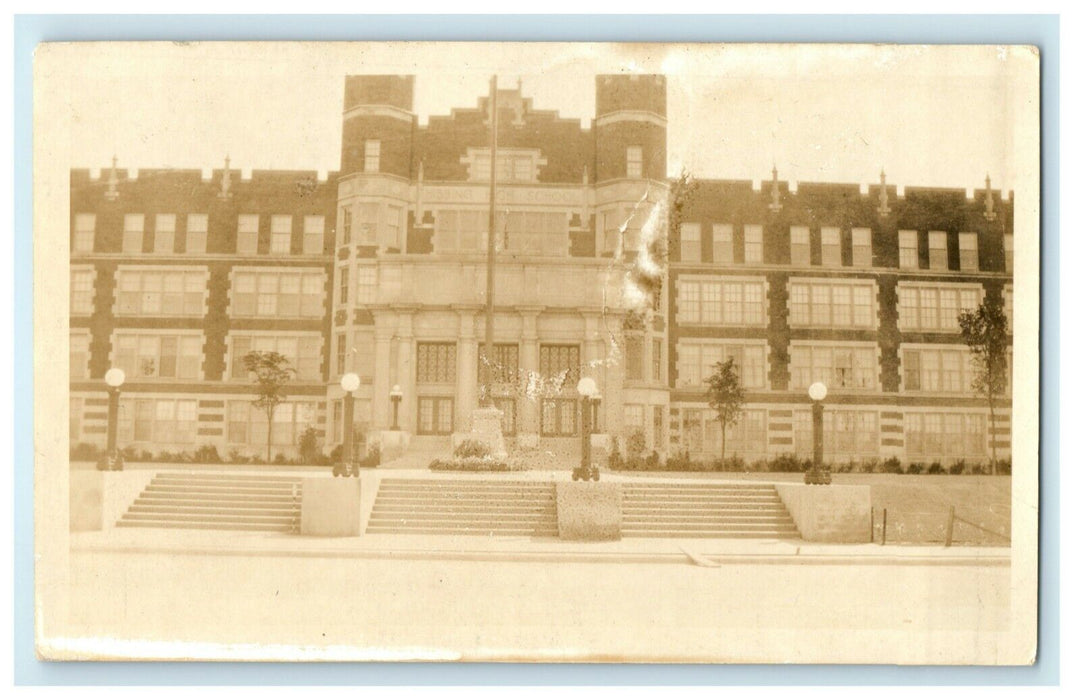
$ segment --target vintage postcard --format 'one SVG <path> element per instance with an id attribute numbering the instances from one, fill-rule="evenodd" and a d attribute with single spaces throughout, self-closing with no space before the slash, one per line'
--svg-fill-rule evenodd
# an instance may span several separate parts
<path id="1" fill-rule="evenodd" d="M 34 166 L 36 621 L 38 655 L 48 659 L 591 661 L 1020 665 L 1036 659 L 1038 466 L 1039 52 L 1027 46 L 320 43 L 76 43 L 40 45 L 34 60 Z"/>

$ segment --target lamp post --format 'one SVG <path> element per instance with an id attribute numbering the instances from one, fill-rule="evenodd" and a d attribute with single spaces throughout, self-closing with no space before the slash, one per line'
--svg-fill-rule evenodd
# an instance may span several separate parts
<path id="1" fill-rule="evenodd" d="M 99 458 L 97 466 L 98 470 L 123 470 L 123 458 L 117 446 L 118 417 L 119 407 L 120 388 L 125 380 L 125 373 L 120 368 L 111 368 L 106 372 L 104 378 L 108 389 L 107 440 L 106 450 L 103 455 Z"/>
<path id="2" fill-rule="evenodd" d="M 403 396 L 403 392 L 398 384 L 395 384 L 390 391 L 390 397 L 393 408 L 393 419 L 392 430 L 396 431 L 400 431 L 399 422 L 399 406 Z"/>
<path id="3" fill-rule="evenodd" d="M 591 414 L 591 434 L 595 434 L 599 432 L 599 407 L 603 396 L 598 392 L 590 396 Z"/>
<path id="4" fill-rule="evenodd" d="M 805 484 L 831 484 L 831 475 L 828 469 L 823 467 L 823 422 L 824 410 L 822 402 L 826 397 L 828 392 L 826 385 L 820 382 L 814 382 L 808 389 L 808 394 L 812 401 L 813 455 L 813 462 L 812 469 L 805 474 Z"/>
<path id="5" fill-rule="evenodd" d="M 592 407 L 591 405 L 593 397 L 599 396 L 595 381 L 589 377 L 584 377 L 577 383 L 577 390 L 581 398 L 580 402 L 581 410 L 582 456 L 581 465 L 572 472 L 572 480 L 599 480 L 599 469 L 593 467 L 591 460 Z"/>
<path id="6" fill-rule="evenodd" d="M 342 461 L 333 467 L 333 476 L 359 476 L 359 467 L 356 463 L 354 454 L 353 439 L 354 391 L 359 388 L 360 380 L 358 375 L 350 372 L 341 376 L 340 385 L 344 392 L 343 411 L 343 434 Z"/>

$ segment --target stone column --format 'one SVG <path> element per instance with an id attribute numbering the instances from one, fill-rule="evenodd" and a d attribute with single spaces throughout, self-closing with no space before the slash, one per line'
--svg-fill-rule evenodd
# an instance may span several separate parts
<path id="1" fill-rule="evenodd" d="M 393 317 L 385 314 L 376 315 L 374 346 L 374 355 L 372 397 L 372 420 L 373 428 L 380 430 L 390 429 L 391 421 L 391 410 L 389 397 L 391 386 L 391 340 L 393 333 Z"/>
<path id="2" fill-rule="evenodd" d="M 469 432 L 471 428 L 472 412 L 477 406 L 478 341 L 475 330 L 475 309 L 471 307 L 455 307 L 459 315 L 459 332 L 457 354 L 457 376 L 454 432 Z"/>
<path id="3" fill-rule="evenodd" d="M 521 373 L 520 392 L 518 402 L 518 446 L 525 448 L 536 448 L 539 444 L 540 426 L 539 422 L 540 402 L 541 398 L 538 392 L 530 392 L 529 377 L 539 375 L 539 341 L 537 329 L 537 318 L 541 310 L 541 307 L 521 307 L 520 311 L 523 323 L 519 359 Z"/>
<path id="4" fill-rule="evenodd" d="M 414 364 L 413 309 L 404 309 L 399 313 L 397 334 L 398 338 L 397 369 L 397 381 L 403 393 L 399 411 L 399 423 L 402 430 L 411 433 L 416 432 L 416 410 L 417 402 Z"/>

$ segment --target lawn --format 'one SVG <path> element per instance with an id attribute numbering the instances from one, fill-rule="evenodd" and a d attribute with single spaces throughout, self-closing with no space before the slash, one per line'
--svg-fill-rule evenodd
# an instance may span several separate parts
<path id="1" fill-rule="evenodd" d="M 1009 545 L 1011 509 L 1011 477 L 979 475 L 913 475 L 844 473 L 833 475 L 833 484 L 869 485 L 874 516 L 874 541 L 882 541 L 882 511 L 886 511 L 886 543 L 944 543 L 950 505 L 954 506 L 956 516 L 953 540 L 955 544 Z M 619 472 L 626 477 L 642 476 L 672 478 L 790 482 L 803 482 L 802 473 L 664 472 Z M 868 540 L 871 536 L 871 512 L 868 512 Z M 986 532 L 968 523 L 973 523 L 992 532 Z"/>

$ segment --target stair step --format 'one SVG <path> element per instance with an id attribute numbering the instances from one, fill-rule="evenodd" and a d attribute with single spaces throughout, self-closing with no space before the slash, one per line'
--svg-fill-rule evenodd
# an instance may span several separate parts
<path id="1" fill-rule="evenodd" d="M 515 507 L 511 506 L 499 507 L 468 508 L 464 507 L 456 508 L 450 507 L 412 508 L 390 507 L 377 502 L 372 511 L 372 515 L 427 514 L 468 515 L 496 515 L 503 514 L 510 515 L 557 514 L 554 506 L 536 507 Z"/>
<path id="2" fill-rule="evenodd" d="M 657 538 L 710 538 L 723 539 L 746 538 L 762 539 L 764 538 L 787 539 L 799 537 L 796 530 L 768 532 L 764 531 L 744 531 L 736 530 L 720 532 L 706 532 L 698 533 L 682 531 L 667 531 L 659 530 L 655 531 L 635 530 L 623 529 L 622 537 Z"/>
<path id="3" fill-rule="evenodd" d="M 410 498 L 377 496 L 376 505 L 392 505 L 402 507 L 416 506 L 425 507 L 447 507 L 452 506 L 477 507 L 500 506 L 544 507 L 555 506 L 555 497 L 530 499 L 488 499 L 466 498 Z"/>
<path id="4" fill-rule="evenodd" d="M 787 514 L 751 515 L 740 515 L 694 516 L 690 517 L 677 515 L 663 516 L 651 516 L 647 518 L 636 516 L 628 516 L 624 514 L 623 523 L 656 523 L 660 524 L 669 523 L 705 524 L 742 522 L 749 523 L 774 523 L 787 525 L 791 523 L 791 519 Z"/>
<path id="5" fill-rule="evenodd" d="M 159 496 L 148 497 L 139 496 L 132 505 L 164 505 L 169 504 L 186 505 L 196 507 L 200 506 L 227 507 L 239 509 L 270 507 L 281 508 L 298 506 L 299 501 L 292 498 L 276 498 L 272 499 L 262 498 L 241 499 L 237 498 L 171 498 Z"/>
<path id="6" fill-rule="evenodd" d="M 149 521 L 139 521 L 121 520 L 117 522 L 117 527 L 151 527 L 169 529 L 189 529 L 212 530 L 289 532 L 293 531 L 292 525 L 286 526 L 271 524 L 246 523 L 242 524 L 216 523 L 165 520 Z"/>
<path id="7" fill-rule="evenodd" d="M 733 523 L 729 525 L 714 523 L 669 523 L 635 522 L 629 524 L 625 523 L 625 528 L 631 530 L 651 531 L 656 530 L 689 532 L 698 531 L 722 532 L 730 530 L 767 531 L 782 529 L 789 529 L 789 526 L 769 523 L 758 524 L 754 523 Z M 791 526 L 791 530 L 795 530 L 795 526 Z"/>
<path id="8" fill-rule="evenodd" d="M 295 508 L 256 508 L 238 509 L 230 507 L 216 507 L 170 504 L 148 505 L 135 504 L 129 508 L 128 513 L 158 513 L 196 515 L 204 514 L 213 515 L 236 515 L 240 516 L 265 515 L 292 516 L 300 511 Z"/>
<path id="9" fill-rule="evenodd" d="M 154 475 L 154 480 L 183 481 L 192 481 L 220 483 L 284 484 L 301 483 L 302 477 L 273 476 L 254 474 L 224 474 L 202 473 L 159 473 Z"/>
<path id="10" fill-rule="evenodd" d="M 379 490 L 387 493 L 450 494 L 543 494 L 554 493 L 554 489 L 551 485 L 543 486 L 507 486 L 475 487 L 468 486 L 460 487 L 448 487 L 436 486 L 428 487 L 382 484 Z"/>
<path id="11" fill-rule="evenodd" d="M 288 488 L 282 489 L 270 489 L 250 487 L 229 487 L 156 485 L 152 483 L 145 488 L 143 493 L 166 494 L 244 495 L 261 496 L 292 496 L 293 490 Z M 297 493 L 301 492 L 298 487 Z"/>
<path id="12" fill-rule="evenodd" d="M 196 514 L 174 513 L 165 514 L 153 513 L 133 513 L 129 511 L 122 516 L 122 520 L 153 520 L 164 519 L 180 521 L 219 522 L 250 523 L 277 522 L 292 522 L 299 515 L 299 511 L 293 514 L 210 514 Z"/>
<path id="13" fill-rule="evenodd" d="M 557 528 L 545 529 L 519 528 L 496 529 L 451 527 L 438 528 L 395 526 L 374 526 L 367 529 L 368 534 L 422 534 L 455 535 L 500 536 L 541 536 L 558 537 L 558 532 Z"/>

